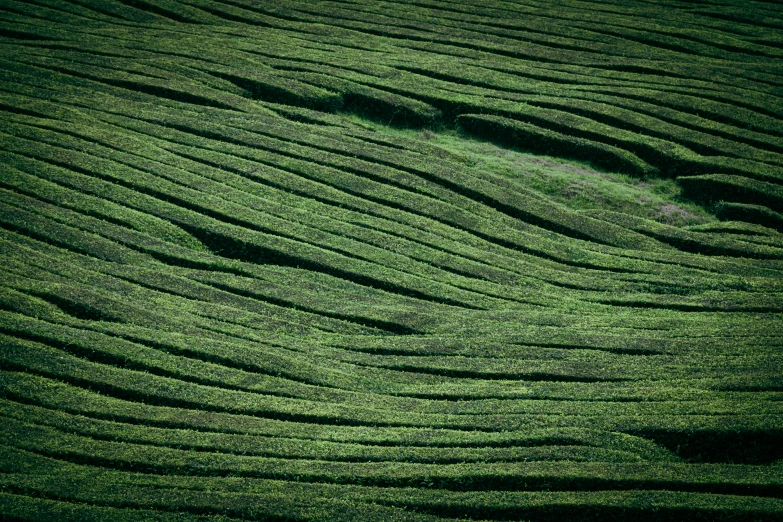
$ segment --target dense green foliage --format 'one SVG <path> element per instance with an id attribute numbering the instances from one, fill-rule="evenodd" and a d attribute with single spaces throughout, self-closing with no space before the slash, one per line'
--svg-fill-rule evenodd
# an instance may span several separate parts
<path id="1" fill-rule="evenodd" d="M 0 8 L 0 518 L 11 520 L 619 520 L 780 520 L 783 510 L 783 8 L 768 1 L 504 1 L 6 0 Z"/>

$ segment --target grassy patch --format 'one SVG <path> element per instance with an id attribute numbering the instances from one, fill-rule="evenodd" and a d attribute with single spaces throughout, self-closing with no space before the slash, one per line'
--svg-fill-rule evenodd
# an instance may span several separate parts
<path id="1" fill-rule="evenodd" d="M 392 128 L 373 121 L 346 114 L 347 121 L 379 134 L 395 136 L 414 142 L 413 146 L 423 145 L 444 149 L 473 169 L 485 171 L 509 178 L 522 185 L 557 203 L 576 210 L 604 209 L 642 217 L 675 226 L 685 226 L 712 222 L 716 219 L 702 206 L 685 199 L 681 189 L 674 180 L 655 177 L 639 177 L 618 173 L 585 162 L 532 153 L 513 147 L 503 147 L 488 141 L 479 140 L 459 130 L 418 130 Z"/>

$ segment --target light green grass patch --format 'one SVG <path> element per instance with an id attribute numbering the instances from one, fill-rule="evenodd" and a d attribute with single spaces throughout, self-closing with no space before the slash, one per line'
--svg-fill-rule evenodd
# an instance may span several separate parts
<path id="1" fill-rule="evenodd" d="M 530 153 L 519 149 L 499 146 L 490 142 L 470 137 L 456 129 L 433 130 L 427 129 L 405 129 L 387 126 L 352 114 L 345 114 L 343 118 L 364 129 L 443 149 L 457 156 L 474 169 L 505 176 L 520 182 L 523 186 L 550 200 L 576 210 L 589 210 L 598 209 L 611 210 L 649 219 L 673 226 L 689 226 L 715 222 L 716 218 L 703 207 L 685 199 L 680 188 L 674 180 L 655 177 L 638 177 L 609 171 L 586 162 Z"/>

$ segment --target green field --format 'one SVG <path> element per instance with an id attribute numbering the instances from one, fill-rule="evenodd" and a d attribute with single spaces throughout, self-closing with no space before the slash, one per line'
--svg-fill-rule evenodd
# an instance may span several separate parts
<path id="1" fill-rule="evenodd" d="M 767 0 L 360 1 L 356 0 L 2 0 L 0 9 L 0 520 L 379 521 L 494 520 L 783 521 L 783 4 Z"/>

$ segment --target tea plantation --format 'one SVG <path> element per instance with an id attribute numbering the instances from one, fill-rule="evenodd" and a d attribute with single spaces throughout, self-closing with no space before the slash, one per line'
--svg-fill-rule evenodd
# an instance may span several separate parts
<path id="1" fill-rule="evenodd" d="M 0 519 L 14 521 L 264 520 L 273 521 L 600 520 L 770 521 L 783 519 L 783 5 L 769 0 L 535 0 L 471 2 L 467 0 L 2 0 L 0 12 Z"/>

